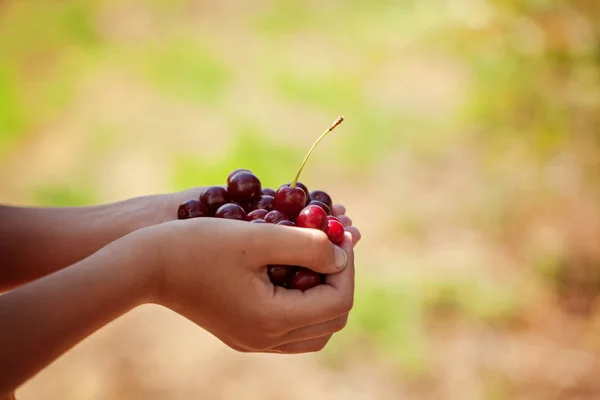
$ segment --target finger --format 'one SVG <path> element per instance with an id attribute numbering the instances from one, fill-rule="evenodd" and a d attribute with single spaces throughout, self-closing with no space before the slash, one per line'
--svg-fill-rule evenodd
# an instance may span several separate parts
<path id="1" fill-rule="evenodd" d="M 352 221 L 349 217 L 345 215 L 342 215 L 337 217 L 340 221 L 344 227 L 352 226 Z"/>
<path id="2" fill-rule="evenodd" d="M 275 347 L 267 352 L 289 354 L 297 354 L 304 353 L 321 351 L 325 347 L 333 335 L 327 335 L 322 337 L 301 341 L 294 342 Z"/>
<path id="3" fill-rule="evenodd" d="M 246 224 L 252 226 L 252 233 L 248 239 L 253 241 L 251 248 L 257 250 L 256 258 L 260 260 L 262 265 L 270 265 L 274 264 L 302 266 L 323 274 L 331 274 L 338 273 L 347 266 L 347 253 L 338 246 L 331 243 L 325 233 L 316 229 L 294 229 L 284 226 L 265 224 Z"/>
<path id="4" fill-rule="evenodd" d="M 354 246 L 359 242 L 362 236 L 360 232 L 357 228 L 353 226 L 349 226 L 344 229 L 352 235 L 352 242 Z"/>
<path id="5" fill-rule="evenodd" d="M 283 337 L 284 343 L 317 338 L 335 333 L 341 331 L 346 326 L 348 319 L 348 313 L 332 320 L 314 325 L 293 330 Z"/>
<path id="6" fill-rule="evenodd" d="M 345 232 L 343 242 L 339 245 L 346 253 L 348 256 L 348 265 L 341 273 L 328 275 L 326 277 L 326 283 L 341 291 L 349 291 L 353 296 L 354 290 L 354 255 L 352 237 L 351 232 Z"/>
<path id="7" fill-rule="evenodd" d="M 326 275 L 326 284 L 318 285 L 306 291 L 290 290 L 275 286 L 275 291 L 271 300 L 273 312 L 285 316 L 285 324 L 287 333 L 293 329 L 297 329 L 329 321 L 349 313 L 353 306 L 354 296 L 354 260 L 351 234 L 346 232 L 341 246 L 348 256 L 348 262 L 346 268 L 339 273 Z"/>
<path id="8" fill-rule="evenodd" d="M 346 211 L 346 209 L 343 205 L 339 204 L 334 204 L 332 208 L 332 212 L 334 216 L 336 216 L 345 215 Z"/>

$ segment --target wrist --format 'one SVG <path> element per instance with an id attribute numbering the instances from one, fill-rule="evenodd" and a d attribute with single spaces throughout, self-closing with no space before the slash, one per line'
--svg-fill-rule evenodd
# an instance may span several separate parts
<path id="1" fill-rule="evenodd" d="M 108 250 L 115 253 L 114 258 L 120 261 L 112 264 L 114 277 L 118 279 L 124 279 L 130 294 L 133 307 L 148 303 L 156 303 L 160 295 L 163 278 L 163 266 L 162 247 L 157 242 L 155 229 L 149 227 L 134 231 L 109 245 Z"/>

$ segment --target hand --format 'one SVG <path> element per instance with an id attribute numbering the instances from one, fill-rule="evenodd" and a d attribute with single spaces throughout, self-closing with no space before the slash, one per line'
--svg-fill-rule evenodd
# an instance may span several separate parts
<path id="1" fill-rule="evenodd" d="M 300 353 L 321 350 L 333 334 L 344 327 L 353 304 L 354 282 L 354 261 L 351 236 L 348 232 L 340 247 L 331 244 L 324 233 L 317 230 L 262 224 L 252 224 L 239 221 L 200 218 L 183 221 L 175 221 L 144 230 L 150 241 L 145 246 L 160 252 L 159 274 L 161 281 L 157 289 L 155 301 L 186 317 L 213 334 L 230 347 L 239 351 L 258 352 Z M 328 275 L 326 283 L 303 292 L 272 286 L 265 269 L 268 264 L 300 265 Z"/>

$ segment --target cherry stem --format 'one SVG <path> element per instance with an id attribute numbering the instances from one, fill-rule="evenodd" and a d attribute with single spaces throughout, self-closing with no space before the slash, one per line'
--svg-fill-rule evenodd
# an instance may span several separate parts
<path id="1" fill-rule="evenodd" d="M 319 142 L 328 134 L 339 125 L 341 124 L 344 119 L 342 116 L 339 116 L 330 126 L 327 130 L 323 132 L 320 136 L 314 143 L 311 148 L 306 155 L 294 179 L 294 180 L 290 186 L 291 188 L 295 188 L 300 175 L 308 159 Z"/>

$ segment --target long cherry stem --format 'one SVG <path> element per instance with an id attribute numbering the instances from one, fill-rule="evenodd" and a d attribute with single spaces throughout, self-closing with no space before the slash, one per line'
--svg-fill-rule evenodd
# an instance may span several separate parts
<path id="1" fill-rule="evenodd" d="M 290 187 L 295 188 L 300 175 L 308 159 L 315 148 L 322 139 L 334 129 L 341 124 L 344 119 L 342 116 L 339 116 L 330 126 L 327 130 L 322 133 L 312 146 L 306 155 Z"/>

